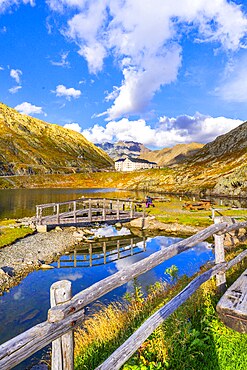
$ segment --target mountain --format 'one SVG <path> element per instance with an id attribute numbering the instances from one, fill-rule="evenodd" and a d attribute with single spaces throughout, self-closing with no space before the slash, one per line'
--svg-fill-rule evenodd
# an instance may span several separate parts
<path id="1" fill-rule="evenodd" d="M 159 150 L 150 151 L 146 153 L 141 154 L 141 158 L 146 159 L 150 161 L 155 162 L 161 167 L 173 165 L 181 163 L 185 161 L 196 153 L 200 149 L 205 145 L 198 143 L 191 143 L 189 144 L 178 144 L 171 148 L 166 148 Z"/>
<path id="2" fill-rule="evenodd" d="M 119 158 L 131 157 L 136 158 L 145 153 L 152 152 L 142 144 L 137 142 L 131 141 L 117 141 L 119 142 L 112 143 L 106 142 L 102 144 L 96 144 L 96 146 L 102 149 L 114 160 L 121 159 Z"/>
<path id="3" fill-rule="evenodd" d="M 150 191 L 180 193 L 196 193 L 202 196 L 211 195 L 221 195 L 239 197 L 247 197 L 247 121 L 236 128 L 225 134 L 218 137 L 212 142 L 207 144 L 186 160 L 185 162 L 172 167 L 159 170 L 153 170 L 145 173 L 141 173 L 128 181 L 127 187 L 136 190 L 147 189 Z"/>
<path id="4" fill-rule="evenodd" d="M 87 140 L 81 134 L 55 124 L 51 124 L 26 115 L 21 114 L 15 110 L 1 103 L 0 104 L 0 175 L 14 175 L 50 173 L 71 173 L 89 171 L 95 171 L 113 168 L 113 162 L 109 156 L 103 151 Z"/>

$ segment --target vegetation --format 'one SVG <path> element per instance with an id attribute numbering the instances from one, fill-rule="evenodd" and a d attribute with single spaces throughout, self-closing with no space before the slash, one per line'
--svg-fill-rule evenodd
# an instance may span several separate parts
<path id="1" fill-rule="evenodd" d="M 0 128 L 1 132 L 0 143 L 0 175 L 20 175 L 25 174 L 29 175 L 54 173 L 61 174 L 92 171 L 97 170 L 113 168 L 113 162 L 106 153 L 87 140 L 84 136 L 79 133 L 54 124 L 50 124 L 32 117 L 21 114 L 5 105 L 0 103 Z"/>
<path id="2" fill-rule="evenodd" d="M 18 239 L 22 238 L 33 233 L 34 231 L 29 227 L 25 226 L 21 226 L 17 224 L 16 224 L 15 220 L 1 220 L 0 223 L 0 248 L 4 246 L 9 245 L 13 243 Z"/>
<path id="3" fill-rule="evenodd" d="M 219 319 L 215 310 L 216 305 L 220 297 L 216 290 L 215 281 L 211 280 L 206 283 L 184 304 L 161 325 L 143 344 L 136 353 L 124 366 L 124 370 L 178 369 L 185 370 L 190 369 L 199 370 L 203 369 L 210 370 L 244 370 L 247 365 L 246 347 L 247 343 L 247 335 L 236 332 L 226 327 Z M 149 288 L 149 293 L 146 298 L 140 288 L 136 286 L 133 294 L 126 296 L 128 303 L 113 303 L 107 306 L 101 306 L 86 319 L 82 329 L 78 329 L 76 333 L 76 348 L 75 369 L 93 369 L 101 363 L 140 326 L 143 321 L 155 311 L 167 302 L 187 285 L 191 279 L 185 276 L 169 287 L 165 282 L 158 282 Z M 227 279 L 229 286 L 246 267 L 243 262 L 227 273 Z M 226 259 L 233 259 L 237 251 L 229 253 Z M 170 272 L 176 280 L 176 270 L 174 266 Z M 239 248 L 238 253 L 242 250 Z"/>

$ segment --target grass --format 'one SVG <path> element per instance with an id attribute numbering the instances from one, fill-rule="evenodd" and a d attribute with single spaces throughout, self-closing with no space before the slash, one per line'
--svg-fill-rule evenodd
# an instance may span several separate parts
<path id="1" fill-rule="evenodd" d="M 24 226 L 20 226 L 14 222 L 16 221 L 14 220 L 0 220 L 0 248 L 9 245 L 13 243 L 17 240 L 33 233 L 34 231 L 30 227 Z"/>
<path id="2" fill-rule="evenodd" d="M 226 327 L 219 319 L 216 313 L 215 308 L 219 298 L 213 279 L 206 283 L 184 304 L 161 325 L 143 344 L 136 353 L 124 366 L 123 370 L 133 370 L 137 369 L 146 370 L 156 369 L 183 370 L 244 370 L 247 366 L 247 355 L 246 351 L 247 335 L 238 333 Z M 113 303 L 107 306 L 99 306 L 97 310 L 86 318 L 82 328 L 77 330 L 75 336 L 76 341 L 75 354 L 75 369 L 93 369 L 101 363 L 140 326 L 143 321 L 159 308 L 167 302 L 187 285 L 190 279 L 185 276 L 174 285 L 169 287 L 161 281 L 150 287 L 148 295 L 145 299 L 140 288 L 136 286 L 133 294 L 127 296 L 128 303 Z M 246 267 L 243 262 L 227 273 L 227 279 L 229 286 Z M 231 259 L 236 255 L 236 251 L 227 255 L 227 259 Z M 238 253 L 242 250 L 239 248 Z"/>

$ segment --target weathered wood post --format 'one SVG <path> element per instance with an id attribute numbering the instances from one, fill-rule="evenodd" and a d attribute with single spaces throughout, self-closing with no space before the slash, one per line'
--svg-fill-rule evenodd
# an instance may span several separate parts
<path id="1" fill-rule="evenodd" d="M 133 238 L 131 238 L 131 255 L 133 255 L 133 251 L 134 245 Z"/>
<path id="2" fill-rule="evenodd" d="M 89 203 L 88 218 L 89 222 L 92 222 L 92 203 L 91 199 L 89 199 Z"/>
<path id="3" fill-rule="evenodd" d="M 56 208 L 57 214 L 57 222 L 59 225 L 60 221 L 59 208 L 59 203 L 57 203 L 56 206 L 57 210 Z"/>
<path id="4" fill-rule="evenodd" d="M 103 245 L 103 250 L 104 260 L 104 264 L 106 264 L 106 243 L 104 240 Z"/>
<path id="5" fill-rule="evenodd" d="M 120 242 L 121 241 L 117 240 L 117 247 L 118 259 L 120 259 Z"/>
<path id="6" fill-rule="evenodd" d="M 119 199 L 117 199 L 117 220 L 121 219 L 120 218 L 120 214 L 119 203 Z"/>
<path id="7" fill-rule="evenodd" d="M 63 335 L 59 338 L 52 342 L 52 361 L 51 370 L 74 370 L 74 342 L 73 329 L 67 333 Z M 72 296 L 71 282 L 66 280 L 61 280 L 53 283 L 50 289 L 50 301 L 51 307 L 53 307 L 70 300 Z"/>
<path id="8" fill-rule="evenodd" d="M 92 243 L 90 243 L 89 248 L 89 264 L 91 268 L 92 266 Z"/>
<path id="9" fill-rule="evenodd" d="M 106 221 L 106 201 L 104 197 L 103 202 L 102 217 L 103 221 Z"/>
<path id="10" fill-rule="evenodd" d="M 133 202 L 130 202 L 130 218 L 133 218 Z"/>
<path id="11" fill-rule="evenodd" d="M 215 264 L 219 264 L 220 263 L 225 262 L 224 240 L 224 234 L 220 235 L 218 235 L 214 234 L 215 248 Z M 225 273 L 220 273 L 216 275 L 216 285 L 220 293 L 224 293 L 226 289 L 226 278 Z M 223 222 L 222 217 L 214 217 L 214 223 L 217 224 Z"/>
<path id="12" fill-rule="evenodd" d="M 210 209 L 212 210 L 212 219 L 214 222 L 215 216 L 215 209 L 214 208 Z"/>
<path id="13" fill-rule="evenodd" d="M 74 223 L 76 223 L 76 201 L 73 201 L 73 213 Z"/>

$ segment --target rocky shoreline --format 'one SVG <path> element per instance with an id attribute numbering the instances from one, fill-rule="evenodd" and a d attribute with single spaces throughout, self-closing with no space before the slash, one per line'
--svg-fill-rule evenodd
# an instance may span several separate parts
<path id="1" fill-rule="evenodd" d="M 16 285 L 26 276 L 31 272 L 42 267 L 42 265 L 51 263 L 58 258 L 58 256 L 64 252 L 70 247 L 75 244 L 77 240 L 78 240 L 74 234 L 74 230 L 68 229 L 56 229 L 46 233 L 36 233 L 26 237 L 10 245 L 0 249 L 0 294 L 12 287 Z"/>

